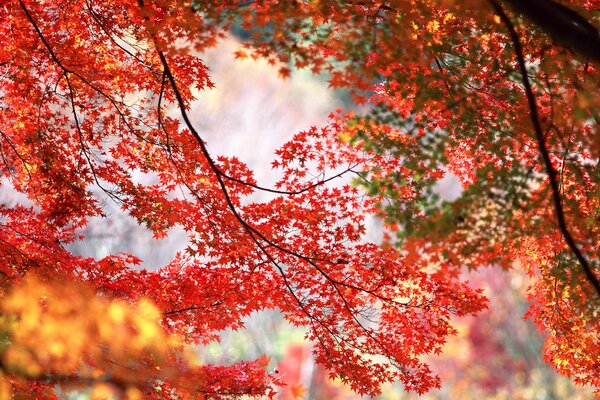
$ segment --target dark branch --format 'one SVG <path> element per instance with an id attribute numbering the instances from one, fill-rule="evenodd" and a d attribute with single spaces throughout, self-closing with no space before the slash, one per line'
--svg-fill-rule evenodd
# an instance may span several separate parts
<path id="1" fill-rule="evenodd" d="M 517 12 L 521 14 L 552 37 L 559 44 L 575 51 L 587 58 L 600 62 L 600 32 L 593 24 L 575 11 L 552 0 L 503 0 L 508 4 Z"/>
<path id="2" fill-rule="evenodd" d="M 538 112 L 536 100 L 527 74 L 527 70 L 522 47 L 519 37 L 510 19 L 496 0 L 490 0 L 490 2 L 508 30 L 513 44 L 530 110 L 530 115 L 540 152 L 546 169 L 552 192 L 552 198 L 557 219 L 559 224 L 559 228 L 566 242 L 573 253 L 576 257 L 584 272 L 587 279 L 594 288 L 600 297 L 600 282 L 593 272 L 588 261 L 578 247 L 567 226 L 557 177 L 557 173 L 552 164 L 546 144 Z"/>

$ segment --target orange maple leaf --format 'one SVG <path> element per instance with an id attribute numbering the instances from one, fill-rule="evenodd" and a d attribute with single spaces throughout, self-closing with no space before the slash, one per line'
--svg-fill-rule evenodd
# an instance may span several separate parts
<path id="1" fill-rule="evenodd" d="M 298 384 L 293 384 L 290 388 L 291 393 L 294 399 L 304 398 L 305 395 L 308 389 L 301 384 L 297 383 Z"/>

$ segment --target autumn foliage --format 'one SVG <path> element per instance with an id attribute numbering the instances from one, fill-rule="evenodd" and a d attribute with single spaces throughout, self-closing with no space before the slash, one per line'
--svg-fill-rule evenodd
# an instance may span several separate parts
<path id="1" fill-rule="evenodd" d="M 36 398 L 55 398 L 57 390 L 92 388 L 98 399 L 111 393 L 131 399 L 200 398 L 274 395 L 278 375 L 267 372 L 268 358 L 226 366 L 203 365 L 190 346 L 209 344 L 223 328 L 241 329 L 242 319 L 257 310 L 278 308 L 290 323 L 307 328 L 317 362 L 359 394 L 377 395 L 384 382 L 400 381 L 407 390 L 422 393 L 441 385 L 422 357 L 440 352 L 448 336 L 455 333 L 451 318 L 477 313 L 486 307 L 485 296 L 461 277 L 461 270 L 489 266 L 524 269 L 532 278 L 528 316 L 547 334 L 544 358 L 577 383 L 600 387 L 599 182 L 598 159 L 600 155 L 598 61 L 586 48 L 558 40 L 539 16 L 511 1 L 253 1 L 53 1 L 5 0 L 0 5 L 0 165 L 3 190 L 15 190 L 21 201 L 0 206 L 1 396 L 14 392 Z M 296 133 L 275 155 L 271 165 L 280 178 L 271 184 L 256 181 L 251 170 L 237 158 L 214 155 L 188 115 L 197 91 L 213 87 L 201 52 L 216 45 L 234 25 L 250 37 L 236 53 L 237 57 L 267 58 L 285 78 L 293 67 L 327 75 L 331 87 L 348 89 L 356 102 L 366 105 L 364 114 L 333 110 L 329 125 Z M 189 247 L 160 269 L 148 272 L 133 255 L 113 255 L 97 260 L 77 256 L 67 249 L 92 217 L 103 216 L 103 201 L 113 201 L 160 239 L 176 226 L 188 232 Z M 592 0 L 534 1 L 550 10 L 545 18 L 570 18 L 576 28 L 598 37 L 598 3 Z M 376 214 L 386 223 L 384 244 L 365 242 L 365 217 Z M 440 199 L 435 187 L 449 173 L 459 178 L 463 188 L 457 199 Z M 267 201 L 254 201 L 256 192 L 270 193 Z"/>

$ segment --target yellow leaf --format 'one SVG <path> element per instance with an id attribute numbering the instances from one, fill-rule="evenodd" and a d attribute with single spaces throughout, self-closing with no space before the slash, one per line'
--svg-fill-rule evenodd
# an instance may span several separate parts
<path id="1" fill-rule="evenodd" d="M 346 132 L 343 132 L 339 134 L 339 138 L 342 142 L 349 143 L 353 136 Z"/>
<path id="2" fill-rule="evenodd" d="M 126 309 L 124 305 L 120 302 L 115 301 L 110 304 L 108 311 L 108 315 L 111 320 L 117 323 L 121 323 L 124 321 L 126 313 Z"/>
<path id="3" fill-rule="evenodd" d="M 142 393 L 138 388 L 134 387 L 128 387 L 126 391 L 125 392 L 125 398 L 128 400 L 140 400 L 144 397 L 142 397 Z"/>
<path id="4" fill-rule="evenodd" d="M 12 398 L 12 387 L 10 383 L 6 377 L 0 371 L 0 400 L 8 400 Z"/>
<path id="5" fill-rule="evenodd" d="M 304 398 L 305 394 L 306 394 L 307 390 L 303 385 L 299 384 L 295 384 L 290 387 L 290 389 L 292 394 L 294 398 L 295 399 Z"/>
<path id="6" fill-rule="evenodd" d="M 112 386 L 103 382 L 95 384 L 90 394 L 90 400 L 111 400 L 116 399 L 116 397 Z"/>

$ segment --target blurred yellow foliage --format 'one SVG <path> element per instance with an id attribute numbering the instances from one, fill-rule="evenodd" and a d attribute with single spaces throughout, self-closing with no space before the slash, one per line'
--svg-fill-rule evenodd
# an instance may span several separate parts
<path id="1" fill-rule="evenodd" d="M 143 298 L 134 304 L 100 295 L 82 283 L 56 280 L 45 280 L 30 274 L 18 284 L 6 291 L 0 303 L 0 334 L 2 338 L 0 346 L 0 365 L 4 374 L 0 375 L 0 399 L 10 398 L 11 381 L 41 379 L 53 380 L 67 388 L 85 383 L 92 387 L 91 399 L 107 399 L 118 398 L 116 390 L 123 390 L 124 397 L 134 400 L 142 398 L 142 388 L 154 379 L 164 378 L 172 372 L 168 366 L 173 356 L 172 349 L 181 350 L 181 340 L 166 333 L 160 324 L 161 313 L 151 300 Z"/>

